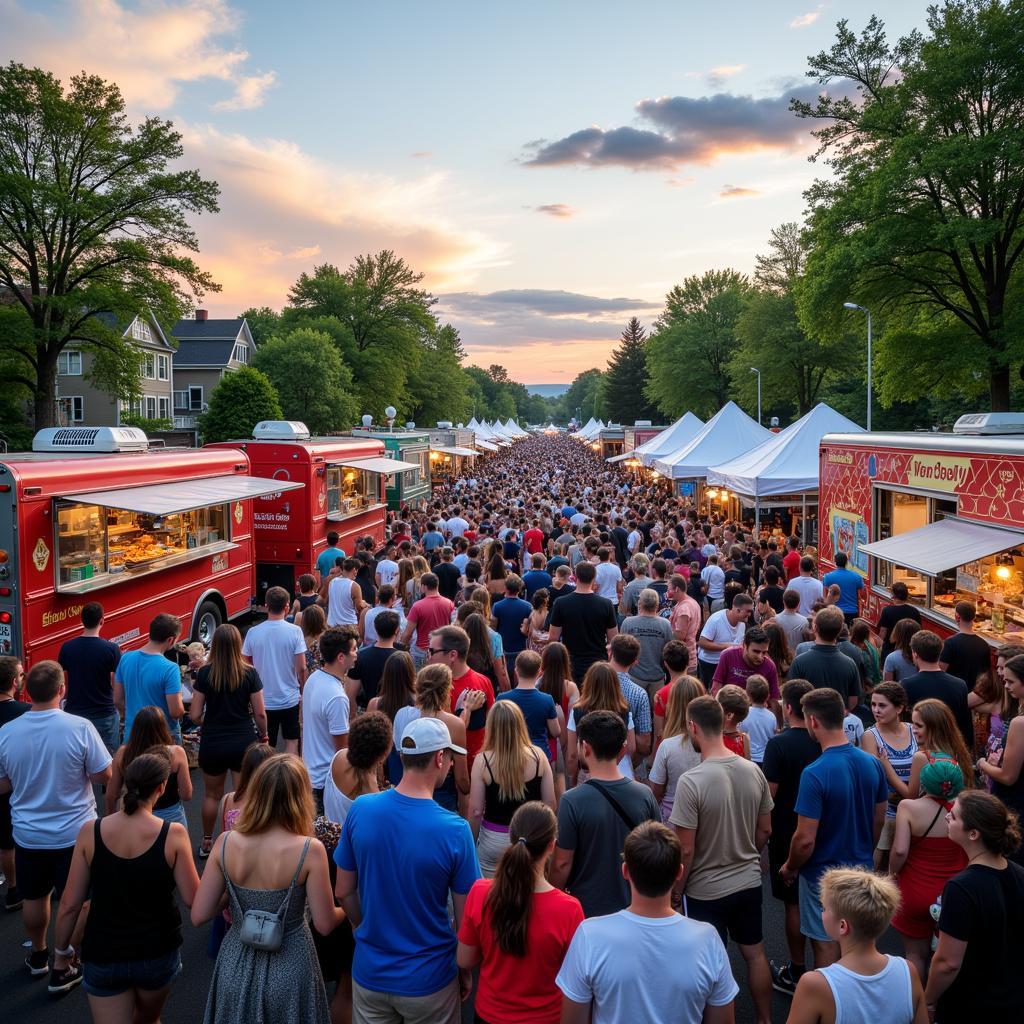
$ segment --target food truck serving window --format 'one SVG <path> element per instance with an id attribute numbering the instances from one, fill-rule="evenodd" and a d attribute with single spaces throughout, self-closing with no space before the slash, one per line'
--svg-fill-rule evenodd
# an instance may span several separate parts
<path id="1" fill-rule="evenodd" d="M 57 548 L 57 589 L 62 592 L 81 593 L 230 547 L 228 505 L 222 504 L 166 515 L 144 513 L 62 499 L 56 504 Z"/>
<path id="2" fill-rule="evenodd" d="M 327 513 L 330 518 L 341 518 L 356 513 L 379 503 L 379 477 L 364 470 L 342 465 L 330 465 L 326 469 Z"/>

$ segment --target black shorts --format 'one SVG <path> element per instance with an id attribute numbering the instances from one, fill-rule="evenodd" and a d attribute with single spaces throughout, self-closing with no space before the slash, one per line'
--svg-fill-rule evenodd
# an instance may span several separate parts
<path id="1" fill-rule="evenodd" d="M 714 900 L 699 900 L 686 896 L 685 908 L 687 917 L 712 924 L 719 933 L 724 944 L 731 937 L 737 944 L 749 946 L 763 942 L 762 907 L 762 889 L 759 885 Z"/>
<path id="2" fill-rule="evenodd" d="M 0 795 L 0 850 L 13 850 L 15 845 L 13 839 L 11 810 L 10 805 L 10 793 Z"/>
<path id="3" fill-rule="evenodd" d="M 60 898 L 66 884 L 75 847 L 73 845 L 62 849 L 36 849 L 26 848 L 15 845 L 15 868 L 19 893 L 27 900 L 47 899 L 53 891 Z"/>
<path id="4" fill-rule="evenodd" d="M 775 850 L 769 844 L 769 868 L 772 896 L 786 905 L 799 905 L 799 887 L 796 881 L 788 885 L 781 876 L 780 870 L 788 857 L 789 846 L 788 841 L 782 849 Z"/>
<path id="5" fill-rule="evenodd" d="M 229 771 L 237 773 L 241 771 L 241 763 L 245 752 L 252 743 L 257 742 L 258 738 L 254 733 L 245 737 L 233 736 L 221 738 L 202 736 L 198 753 L 198 764 L 203 773 L 212 776 L 220 776 Z"/>
<path id="6" fill-rule="evenodd" d="M 271 748 L 276 747 L 279 728 L 284 740 L 300 740 L 300 712 L 298 704 L 290 708 L 271 710 L 267 708 L 268 730 L 268 737 Z"/>

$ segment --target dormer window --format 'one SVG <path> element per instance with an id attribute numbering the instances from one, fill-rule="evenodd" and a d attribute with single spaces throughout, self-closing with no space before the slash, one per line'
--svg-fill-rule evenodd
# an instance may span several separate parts
<path id="1" fill-rule="evenodd" d="M 147 342 L 152 340 L 151 330 L 149 324 L 145 321 L 138 317 L 132 322 L 131 329 L 131 335 L 134 340 Z"/>
<path id="2" fill-rule="evenodd" d="M 249 352 L 247 343 L 236 342 L 233 351 L 232 360 L 243 365 L 247 365 L 249 361 Z"/>

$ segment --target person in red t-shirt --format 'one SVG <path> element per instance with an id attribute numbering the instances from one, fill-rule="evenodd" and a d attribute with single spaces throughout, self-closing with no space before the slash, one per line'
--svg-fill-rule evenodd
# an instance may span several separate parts
<path id="1" fill-rule="evenodd" d="M 417 670 L 426 663 L 430 635 L 436 630 L 450 623 L 454 612 L 454 602 L 438 594 L 439 580 L 436 574 L 428 572 L 421 575 L 420 582 L 423 596 L 411 605 L 407 618 L 407 624 L 401 636 L 401 643 L 408 647 L 415 631 L 415 644 L 409 648 Z"/>
<path id="2" fill-rule="evenodd" d="M 712 693 L 716 695 L 723 686 L 733 684 L 745 691 L 748 677 L 755 674 L 763 675 L 769 685 L 769 706 L 777 716 L 781 715 L 780 692 L 777 668 L 768 654 L 768 636 L 761 627 L 750 627 L 745 631 L 742 646 L 729 648 L 723 651 L 713 677 Z"/>
<path id="3" fill-rule="evenodd" d="M 690 657 L 686 644 L 678 640 L 673 640 L 666 643 L 662 651 L 662 663 L 669 675 L 669 682 L 658 690 L 655 696 L 653 708 L 653 720 L 655 739 L 655 750 L 663 735 L 670 693 L 674 684 L 686 675 L 690 664 Z"/>
<path id="4" fill-rule="evenodd" d="M 532 527 L 523 534 L 523 542 L 526 549 L 530 554 L 538 553 L 543 551 L 543 533 L 540 527 L 539 520 L 534 519 L 532 523 Z"/>
<path id="5" fill-rule="evenodd" d="M 545 865 L 554 848 L 558 823 L 554 813 L 545 804 L 535 801 L 523 804 L 512 817 L 509 830 L 510 844 L 501 856 L 494 878 L 476 881 L 468 894 L 458 935 L 457 962 L 462 971 L 481 965 L 475 1004 L 477 1019 L 493 1024 L 517 1024 L 525 1020 L 541 1024 L 559 1024 L 563 1000 L 555 979 L 572 939 L 584 916 L 579 900 L 552 886 L 545 878 Z M 532 889 L 532 898 L 525 900 L 519 894 Z"/>
<path id="6" fill-rule="evenodd" d="M 466 660 L 469 650 L 469 636 L 460 626 L 445 625 L 430 634 L 426 651 L 430 664 L 447 664 L 451 670 L 453 682 L 449 710 L 460 717 L 466 726 L 467 732 L 466 742 L 468 765 L 471 772 L 473 762 L 483 745 L 487 714 L 495 700 L 491 681 L 485 676 L 469 668 Z"/>
<path id="7" fill-rule="evenodd" d="M 785 572 L 787 583 L 800 574 L 800 562 L 801 558 L 800 549 L 800 543 L 797 537 L 790 537 L 787 542 L 787 552 L 783 559 L 783 567 Z"/>

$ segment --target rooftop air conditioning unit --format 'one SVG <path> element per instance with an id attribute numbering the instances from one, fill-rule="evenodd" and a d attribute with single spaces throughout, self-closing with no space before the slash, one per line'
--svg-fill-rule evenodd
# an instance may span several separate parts
<path id="1" fill-rule="evenodd" d="M 438 421 L 436 425 L 438 429 L 451 429 L 452 425 L 451 421 Z"/>
<path id="2" fill-rule="evenodd" d="M 1024 413 L 1018 412 L 991 412 L 985 413 L 967 414 L 960 416 L 953 427 L 953 434 L 984 435 L 997 435 L 1024 434 Z"/>
<path id="3" fill-rule="evenodd" d="M 295 441 L 310 439 L 310 432 L 307 426 L 299 421 L 283 421 L 268 420 L 257 423 L 253 431 L 253 439 L 258 440 Z"/>
<path id="4" fill-rule="evenodd" d="M 652 421 L 648 419 L 644 420 L 639 420 L 635 421 L 634 426 L 639 428 L 642 427 L 652 427 Z"/>
<path id="5" fill-rule="evenodd" d="M 45 428 L 37 432 L 33 440 L 33 452 L 81 452 L 108 453 L 145 451 L 150 447 L 145 431 L 136 427 L 83 427 L 67 427 Z"/>

